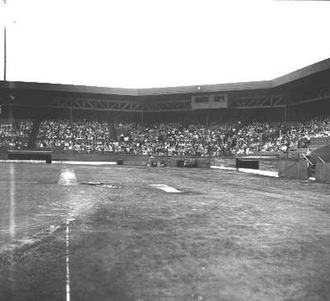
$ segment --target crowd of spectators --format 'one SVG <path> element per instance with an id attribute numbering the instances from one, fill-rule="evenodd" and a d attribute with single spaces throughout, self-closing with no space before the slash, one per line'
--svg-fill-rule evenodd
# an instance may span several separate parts
<path id="1" fill-rule="evenodd" d="M 281 152 L 293 147 L 307 147 L 311 137 L 318 136 L 330 136 L 330 118 L 314 119 L 304 123 L 296 123 L 285 126 L 279 123 L 257 122 L 243 123 L 239 121 L 227 123 L 214 123 L 207 126 L 199 124 L 191 124 L 185 126 L 181 123 L 165 123 L 146 125 L 141 125 L 133 123 L 118 124 L 94 121 L 88 121 L 46 120 L 41 123 L 37 140 L 37 148 L 81 152 L 108 152 L 151 155 L 186 156 L 212 156 L 250 154 L 261 152 Z"/>
<path id="2" fill-rule="evenodd" d="M 31 133 L 32 129 L 32 121 L 28 120 L 17 120 L 13 122 L 6 120 L 0 119 L 0 148 L 15 149 L 24 149 L 28 147 L 29 137 Z"/>
<path id="3" fill-rule="evenodd" d="M 98 151 L 102 151 L 113 142 L 109 125 L 105 122 L 89 121 L 85 120 L 72 122 L 65 120 L 45 120 L 40 125 L 36 143 L 37 148 L 44 149 L 51 149 L 67 151 L 85 152 Z"/>
<path id="4" fill-rule="evenodd" d="M 207 126 L 200 124 L 191 124 L 185 126 L 181 123 L 165 123 L 142 125 L 131 123 L 119 124 L 95 121 L 44 120 L 40 125 L 36 141 L 36 148 L 41 149 L 80 152 L 108 152 L 151 155 L 186 156 L 212 156 L 250 154 L 261 152 L 278 152 L 285 151 L 289 148 L 308 148 L 311 137 L 324 136 L 330 136 L 330 117 L 322 119 L 315 119 L 302 123 L 294 123 L 286 125 L 279 123 L 258 122 L 244 123 L 238 121 L 227 123 L 214 123 Z M 32 129 L 33 122 L 29 120 L 17 120 L 13 122 L 6 120 L 0 120 L 0 147 L 19 149 L 27 148 Z"/>

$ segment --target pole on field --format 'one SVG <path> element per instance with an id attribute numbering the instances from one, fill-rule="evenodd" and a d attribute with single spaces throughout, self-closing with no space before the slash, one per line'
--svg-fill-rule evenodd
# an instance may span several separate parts
<path id="1" fill-rule="evenodd" d="M 7 36 L 6 21 L 4 24 L 4 39 L 3 43 L 4 47 L 4 55 L 3 60 L 4 58 L 4 63 L 3 78 L 5 82 L 6 80 L 6 73 L 7 57 L 7 47 L 6 43 L 7 45 L 7 41 L 6 34 Z M 4 5 L 6 5 L 6 0 L 3 0 Z"/>

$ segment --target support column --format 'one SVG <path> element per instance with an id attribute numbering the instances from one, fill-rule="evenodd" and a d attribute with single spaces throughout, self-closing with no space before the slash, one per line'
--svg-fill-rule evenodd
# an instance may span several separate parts
<path id="1" fill-rule="evenodd" d="M 287 99 L 285 98 L 284 110 L 283 114 L 284 112 L 283 116 L 284 114 L 283 119 L 284 117 L 284 128 L 286 132 L 287 126 Z"/>

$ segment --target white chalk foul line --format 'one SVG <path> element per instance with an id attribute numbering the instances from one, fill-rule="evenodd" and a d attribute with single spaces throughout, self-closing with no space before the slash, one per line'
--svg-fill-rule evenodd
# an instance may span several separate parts
<path id="1" fill-rule="evenodd" d="M 228 170 L 235 171 L 238 169 L 233 167 L 219 166 L 215 166 L 211 165 L 210 167 L 211 169 L 215 169 Z"/>
<path id="2" fill-rule="evenodd" d="M 278 172 L 274 171 L 261 170 L 247 169 L 243 168 L 239 168 L 239 171 L 241 171 L 245 173 L 248 173 L 260 175 L 272 177 L 279 177 L 278 174 Z"/>
<path id="3" fill-rule="evenodd" d="M 64 164 L 71 165 L 90 165 L 94 166 L 109 165 L 118 165 L 118 163 L 113 161 L 55 161 L 55 160 L 51 162 L 54 164 L 59 164 L 66 165 Z"/>
<path id="4" fill-rule="evenodd" d="M 164 191 L 168 193 L 180 193 L 183 191 L 178 190 L 175 188 L 165 184 L 150 184 L 150 186 L 151 186 Z"/>
<path id="5" fill-rule="evenodd" d="M 69 250 L 70 244 L 69 246 L 70 234 L 70 221 L 74 220 L 70 218 L 66 220 L 66 301 L 70 301 L 70 273 Z"/>
<path id="6" fill-rule="evenodd" d="M 265 176 L 274 177 L 278 177 L 278 172 L 274 171 L 258 170 L 254 169 L 250 169 L 240 168 L 238 169 L 233 167 L 217 166 L 210 166 L 210 168 L 215 169 L 229 170 L 234 171 L 238 171 L 246 173 L 261 175 Z"/>
<path id="7" fill-rule="evenodd" d="M 53 164 L 70 165 L 86 165 L 99 166 L 106 165 L 104 166 L 113 165 L 118 165 L 118 162 L 112 161 L 63 161 L 53 160 L 52 162 Z M 41 164 L 45 164 L 45 160 L 9 160 L 5 159 L 7 160 L 0 160 L 0 163 L 26 163 Z"/>
<path id="8" fill-rule="evenodd" d="M 67 220 L 66 225 L 66 301 L 70 301 L 70 275 L 69 258 L 69 220 Z"/>
<path id="9" fill-rule="evenodd" d="M 16 207 L 16 201 L 15 197 L 16 189 L 15 172 L 15 168 L 13 164 L 10 164 L 9 174 L 10 184 L 9 186 L 10 190 L 10 210 L 9 214 L 10 224 L 10 228 L 9 226 L 11 240 L 13 240 L 15 239 L 16 231 L 16 213 L 15 215 Z"/>
<path id="10" fill-rule="evenodd" d="M 0 163 L 45 163 L 45 160 L 0 160 Z"/>

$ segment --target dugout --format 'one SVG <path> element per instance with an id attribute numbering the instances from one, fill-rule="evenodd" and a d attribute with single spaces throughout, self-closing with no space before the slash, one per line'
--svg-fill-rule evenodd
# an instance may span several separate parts
<path id="1" fill-rule="evenodd" d="M 236 158 L 236 168 L 240 168 L 255 169 L 259 169 L 259 160 L 251 159 L 252 158 L 247 158 L 241 157 L 243 158 Z"/>
<path id="2" fill-rule="evenodd" d="M 52 163 L 52 152 L 50 151 L 40 151 L 20 150 L 8 150 L 7 156 L 8 160 L 45 160 L 46 163 Z"/>
<path id="3" fill-rule="evenodd" d="M 197 163 L 196 159 L 192 158 L 185 158 L 177 160 L 177 167 L 184 167 L 193 168 L 197 167 Z"/>

